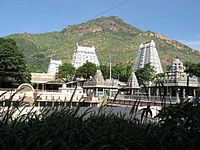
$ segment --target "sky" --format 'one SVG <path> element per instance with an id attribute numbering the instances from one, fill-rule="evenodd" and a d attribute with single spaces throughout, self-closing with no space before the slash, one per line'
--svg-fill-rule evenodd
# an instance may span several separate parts
<path id="1" fill-rule="evenodd" d="M 145 31 L 150 30 L 154 32 L 162 34 L 174 40 L 180 41 L 197 50 L 200 50 L 200 0 L 0 0 L 0 38 L 10 34 L 27 32 L 32 34 L 49 32 L 56 31 L 60 31 L 67 26 L 82 23 L 92 19 L 104 16 L 117 16 L 125 22 Z"/>

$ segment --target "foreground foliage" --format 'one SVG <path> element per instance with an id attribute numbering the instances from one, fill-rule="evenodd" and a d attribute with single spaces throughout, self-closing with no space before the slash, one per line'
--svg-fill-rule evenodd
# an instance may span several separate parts
<path id="1" fill-rule="evenodd" d="M 133 115 L 129 114 L 129 118 L 122 115 L 117 115 L 111 112 L 107 113 L 101 108 L 96 114 L 89 109 L 82 113 L 78 113 L 80 108 L 45 108 L 41 110 L 41 113 L 37 113 L 32 110 L 25 114 L 19 113 L 18 118 L 17 116 L 13 117 L 13 113 L 20 109 L 8 107 L 9 109 L 1 108 L 0 123 L 0 150 L 11 149 L 19 150 L 24 149 L 49 149 L 47 150 L 58 149 L 72 150 L 76 149 L 93 150 L 106 150 L 110 149 L 117 150 L 125 150 L 129 149 L 144 150 L 175 150 L 179 149 L 184 150 L 190 150 L 197 149 L 200 145 L 198 141 L 200 140 L 200 103 L 183 102 L 183 103 L 167 107 L 162 110 L 156 118 L 157 122 L 155 123 L 147 123 Z M 142 114 L 146 114 L 143 111 Z"/>

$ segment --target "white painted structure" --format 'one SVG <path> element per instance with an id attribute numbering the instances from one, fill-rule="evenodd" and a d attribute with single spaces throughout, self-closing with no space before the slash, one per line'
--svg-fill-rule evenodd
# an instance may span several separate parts
<path id="1" fill-rule="evenodd" d="M 192 77 L 188 76 L 190 75 L 185 72 L 186 69 L 182 62 L 177 58 L 173 60 L 171 65 L 170 66 L 168 71 L 165 75 L 165 82 L 163 83 L 169 83 L 167 84 L 174 83 L 177 85 L 175 86 L 184 86 L 184 87 L 188 85 L 190 87 L 197 87 L 195 88 L 199 87 L 199 83 L 197 77 L 193 75 Z"/>
<path id="2" fill-rule="evenodd" d="M 78 42 L 74 51 L 73 57 L 71 63 L 76 69 L 81 66 L 88 61 L 89 62 L 96 64 L 98 67 L 99 65 L 99 61 L 95 51 L 95 47 L 94 46 L 90 47 L 83 46 L 79 46 L 78 44 Z"/>
<path id="3" fill-rule="evenodd" d="M 135 74 L 136 73 L 132 72 L 130 77 L 128 79 L 127 85 L 134 88 L 139 88 L 139 84 Z"/>
<path id="4" fill-rule="evenodd" d="M 53 60 L 51 59 L 50 63 L 47 74 L 55 75 L 58 71 L 59 66 L 63 65 L 62 64 L 62 61 L 60 60 Z"/>
<path id="5" fill-rule="evenodd" d="M 155 46 L 155 43 L 152 39 L 151 41 L 144 43 L 141 44 L 139 50 L 136 60 L 135 65 L 135 70 L 139 69 L 144 67 L 144 65 L 150 63 L 152 67 L 153 66 L 155 70 L 155 74 L 163 73 L 163 71 L 159 56 L 157 50 Z"/>

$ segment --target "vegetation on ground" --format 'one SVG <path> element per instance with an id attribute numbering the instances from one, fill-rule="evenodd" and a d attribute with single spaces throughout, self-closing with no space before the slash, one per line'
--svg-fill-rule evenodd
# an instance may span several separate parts
<path id="1" fill-rule="evenodd" d="M 163 108 L 155 118 L 149 120 L 145 120 L 150 112 L 148 107 L 140 111 L 143 117 L 139 118 L 135 114 L 137 111 L 138 103 L 132 106 L 132 110 L 128 116 L 112 113 L 112 111 L 106 113 L 104 109 L 100 108 L 98 113 L 93 113 L 90 107 L 85 112 L 79 113 L 80 107 L 73 108 L 65 107 L 45 107 L 39 112 L 34 112 L 34 107 L 24 114 L 23 111 L 27 108 L 24 104 L 21 108 L 17 105 L 11 107 L 11 99 L 7 100 L 8 107 L 1 107 L 0 110 L 0 150 L 16 149 L 14 150 L 28 149 L 41 150 L 46 149 L 51 150 L 55 149 L 68 150 L 80 149 L 85 150 L 106 150 L 110 149 L 121 150 L 126 150 L 130 149 L 141 150 L 195 150 L 199 149 L 200 132 L 200 104 L 198 100 L 192 102 L 186 101 Z M 17 111 L 19 115 L 15 115 Z"/>

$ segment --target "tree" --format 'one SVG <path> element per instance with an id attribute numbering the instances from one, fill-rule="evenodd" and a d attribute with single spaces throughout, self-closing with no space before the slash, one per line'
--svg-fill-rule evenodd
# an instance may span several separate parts
<path id="1" fill-rule="evenodd" d="M 104 79 L 108 79 L 110 76 L 110 70 L 109 66 L 104 65 L 100 65 L 100 69 L 104 78 Z"/>
<path id="2" fill-rule="evenodd" d="M 82 77 L 88 79 L 91 77 L 89 76 L 94 76 L 96 72 L 97 68 L 95 64 L 92 63 L 87 61 L 83 66 L 79 67 L 76 71 L 76 76 L 78 77 Z"/>
<path id="3" fill-rule="evenodd" d="M 150 65 L 150 63 L 146 64 L 145 64 L 143 68 L 136 70 L 135 74 L 137 78 L 140 85 L 143 84 L 149 83 L 148 82 L 153 80 L 155 76 L 155 74 L 154 67 Z"/>
<path id="4" fill-rule="evenodd" d="M 118 79 L 123 75 L 125 74 L 125 69 L 124 65 L 120 64 L 117 64 L 113 67 L 112 72 L 112 77 L 116 79 Z"/>
<path id="5" fill-rule="evenodd" d="M 123 81 L 126 82 L 131 74 L 132 70 L 132 65 L 130 64 L 131 65 L 127 64 L 129 65 L 119 64 L 117 64 L 113 67 L 112 72 L 113 72 L 112 77 L 121 80 L 119 81 Z"/>
<path id="6" fill-rule="evenodd" d="M 6 39 L 0 38 L 0 82 L 1 86 L 9 87 L 13 85 L 14 83 L 16 84 L 20 84 L 26 82 L 30 82 L 31 78 L 31 76 L 29 72 L 27 71 L 26 67 L 26 63 L 25 59 L 23 55 L 19 50 L 17 46 L 15 41 L 11 39 Z"/>
<path id="7" fill-rule="evenodd" d="M 194 75 L 200 77 L 200 63 L 189 62 L 185 62 L 184 65 L 186 68 L 186 72 L 190 74 L 190 76 Z"/>
<path id="8" fill-rule="evenodd" d="M 69 79 L 75 75 L 75 67 L 74 67 L 69 63 L 65 63 L 61 66 L 59 66 L 59 71 L 56 75 L 56 78 L 59 78 L 65 81 Z"/>

